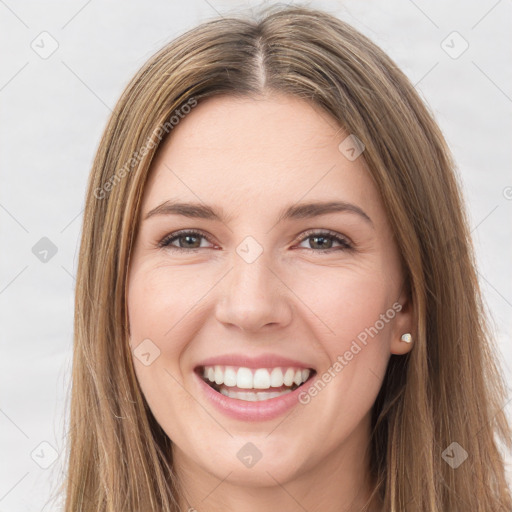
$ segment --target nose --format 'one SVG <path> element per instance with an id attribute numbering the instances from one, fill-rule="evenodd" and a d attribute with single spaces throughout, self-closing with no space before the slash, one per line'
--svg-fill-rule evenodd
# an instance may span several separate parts
<path id="1" fill-rule="evenodd" d="M 219 288 L 219 298 L 216 308 L 216 316 L 217 320 L 227 326 L 235 326 L 246 332 L 257 332 L 264 328 L 285 328 L 292 320 L 292 311 L 289 289 L 275 270 L 268 267 L 268 261 L 263 255 L 254 262 L 249 263 L 239 256 L 235 255 L 232 269 L 221 282 Z"/>

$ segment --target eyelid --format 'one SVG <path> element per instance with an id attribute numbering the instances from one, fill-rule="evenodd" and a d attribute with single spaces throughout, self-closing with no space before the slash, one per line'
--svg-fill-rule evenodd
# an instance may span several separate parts
<path id="1" fill-rule="evenodd" d="M 299 243 L 301 243 L 308 238 L 315 235 L 319 236 L 323 235 L 327 235 L 340 243 L 344 244 L 344 250 L 351 250 L 355 249 L 355 245 L 350 238 L 342 234 L 328 229 L 316 228 L 312 228 L 301 233 L 299 237 Z M 333 252 L 334 249 L 318 250 L 312 249 L 308 249 L 315 252 Z"/>
<path id="2" fill-rule="evenodd" d="M 171 247 L 180 251 L 195 251 L 200 248 L 193 249 L 189 249 L 170 246 L 169 243 L 178 237 L 183 236 L 188 234 L 193 235 L 200 235 L 206 239 L 209 243 L 214 244 L 210 238 L 206 233 L 199 229 L 184 229 L 170 233 L 158 242 L 158 247 L 163 248 Z"/>
<path id="3" fill-rule="evenodd" d="M 334 241 L 339 243 L 343 246 L 338 248 L 323 249 L 301 248 L 312 252 L 319 252 L 324 253 L 329 252 L 333 252 L 337 250 L 343 250 L 348 251 L 355 250 L 355 245 L 350 238 L 340 233 L 328 229 L 318 228 L 313 228 L 302 232 L 300 234 L 296 239 L 294 243 L 302 243 L 309 238 L 313 236 L 319 236 L 326 235 Z M 167 235 L 156 245 L 160 248 L 170 248 L 171 251 L 188 252 L 194 252 L 204 248 L 199 247 L 190 249 L 172 246 L 169 244 L 173 241 L 181 236 L 189 235 L 199 235 L 209 242 L 210 244 L 214 244 L 208 235 L 200 229 L 185 229 L 181 230 L 175 231 Z"/>

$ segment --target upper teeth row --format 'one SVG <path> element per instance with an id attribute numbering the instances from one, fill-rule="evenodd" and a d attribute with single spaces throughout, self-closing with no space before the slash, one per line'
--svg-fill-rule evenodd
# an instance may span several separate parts
<path id="1" fill-rule="evenodd" d="M 310 369 L 282 368 L 278 367 L 270 369 L 263 368 L 253 369 L 242 367 L 222 366 L 217 365 L 213 366 L 206 366 L 203 370 L 203 376 L 211 382 L 214 382 L 219 385 L 223 384 L 229 387 L 235 387 L 246 389 L 267 389 L 271 387 L 291 386 L 296 383 L 297 387 L 307 380 L 310 374 Z"/>

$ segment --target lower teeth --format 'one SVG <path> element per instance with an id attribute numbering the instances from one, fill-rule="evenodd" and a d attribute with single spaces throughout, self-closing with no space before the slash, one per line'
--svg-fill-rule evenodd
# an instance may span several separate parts
<path id="1" fill-rule="evenodd" d="M 244 391 L 246 392 L 232 390 L 224 385 L 218 385 L 214 382 L 211 382 L 206 379 L 203 379 L 209 386 L 219 393 L 230 398 L 245 401 L 263 401 L 273 399 L 294 391 L 299 387 L 297 384 L 293 383 L 291 387 L 277 391 Z"/>
<path id="2" fill-rule="evenodd" d="M 225 396 L 236 399 L 246 401 L 260 401 L 267 400 L 281 396 L 291 392 L 293 390 L 289 389 L 279 392 L 239 392 L 230 390 L 228 389 L 222 388 L 218 391 Z"/>

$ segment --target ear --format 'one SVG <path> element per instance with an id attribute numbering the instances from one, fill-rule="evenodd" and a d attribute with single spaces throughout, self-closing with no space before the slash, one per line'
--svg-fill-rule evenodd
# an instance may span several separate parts
<path id="1" fill-rule="evenodd" d="M 391 336 L 390 351 L 392 354 L 403 355 L 409 352 L 413 347 L 415 340 L 415 332 L 413 329 L 414 307 L 408 290 L 409 286 L 404 286 L 401 294 L 397 302 L 402 307 L 396 314 Z M 402 335 L 406 333 L 410 333 L 412 337 L 412 341 L 409 343 L 401 340 Z M 397 305 L 394 306 L 398 309 Z"/>

